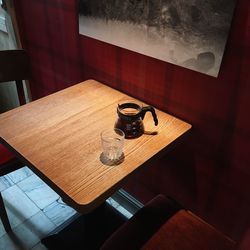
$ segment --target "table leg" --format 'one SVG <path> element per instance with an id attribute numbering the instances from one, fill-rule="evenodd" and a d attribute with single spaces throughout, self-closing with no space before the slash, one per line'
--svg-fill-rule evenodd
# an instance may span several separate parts
<path id="1" fill-rule="evenodd" d="M 78 249 L 80 245 L 82 249 L 99 249 L 103 242 L 128 219 L 120 213 L 106 202 L 99 207 L 90 213 L 83 215 L 77 215 L 67 223 L 55 230 L 48 236 L 41 241 L 49 250 L 58 249 Z"/>

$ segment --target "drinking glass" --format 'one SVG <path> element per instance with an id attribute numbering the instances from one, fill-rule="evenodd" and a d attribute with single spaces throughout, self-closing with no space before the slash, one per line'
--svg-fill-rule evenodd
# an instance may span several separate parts
<path id="1" fill-rule="evenodd" d="M 101 134 L 101 138 L 103 153 L 103 157 L 104 157 L 106 161 L 113 162 L 119 161 L 122 158 L 123 154 L 123 148 L 125 135 L 123 131 L 119 129 L 113 128 L 114 129 L 110 129 L 104 130 Z"/>

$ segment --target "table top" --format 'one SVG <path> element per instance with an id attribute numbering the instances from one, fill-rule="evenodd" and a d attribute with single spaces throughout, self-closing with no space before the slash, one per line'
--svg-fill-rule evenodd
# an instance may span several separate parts
<path id="1" fill-rule="evenodd" d="M 117 117 L 116 109 L 118 103 L 122 100 L 132 99 L 129 96 L 94 80 L 88 80 L 4 113 L 0 115 L 0 141 L 8 147 L 63 198 L 67 203 L 82 213 L 88 212 L 98 206 L 121 186 L 123 180 L 138 168 L 149 163 L 168 148 L 176 140 L 190 129 L 192 125 L 156 109 L 159 122 L 158 126 L 154 126 L 151 115 L 147 114 L 144 119 L 145 131 L 158 131 L 157 135 L 143 135 L 136 139 L 126 139 L 124 147 L 125 160 L 116 166 L 107 166 L 101 162 L 100 157 L 102 152 L 100 134 L 103 129 L 113 127 Z"/>

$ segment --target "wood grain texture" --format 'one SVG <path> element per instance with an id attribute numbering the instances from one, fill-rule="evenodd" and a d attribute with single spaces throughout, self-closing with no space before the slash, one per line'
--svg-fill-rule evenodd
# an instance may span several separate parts
<path id="1" fill-rule="evenodd" d="M 158 154 L 191 128 L 191 125 L 163 112 L 156 110 L 160 125 L 154 127 L 151 115 L 147 115 L 144 119 L 145 131 L 157 131 L 158 135 L 144 135 L 139 138 L 125 141 L 124 151 L 125 157 L 124 161 L 118 166 L 106 166 L 100 160 L 101 150 L 100 134 L 103 129 L 113 127 L 117 117 L 116 110 L 117 104 L 122 100 L 132 99 L 129 96 L 93 80 L 83 82 L 0 115 L 0 139 L 5 143 L 39 175 L 71 205 L 81 212 L 87 212 L 96 207 L 114 192 L 125 178 L 139 167 L 146 163 Z"/>

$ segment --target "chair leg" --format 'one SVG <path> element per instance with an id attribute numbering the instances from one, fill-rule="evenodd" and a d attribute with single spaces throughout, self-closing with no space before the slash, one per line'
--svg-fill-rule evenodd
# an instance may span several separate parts
<path id="1" fill-rule="evenodd" d="M 12 231 L 9 221 L 5 207 L 1 193 L 0 191 L 0 216 L 4 227 L 6 231 L 7 232 L 8 232 Z"/>
<path id="2" fill-rule="evenodd" d="M 23 83 L 22 80 L 17 80 L 16 82 L 16 86 L 19 100 L 20 104 L 21 105 L 27 104 L 26 103 L 25 96 L 23 87 Z"/>

